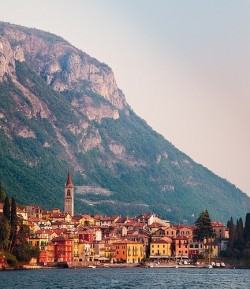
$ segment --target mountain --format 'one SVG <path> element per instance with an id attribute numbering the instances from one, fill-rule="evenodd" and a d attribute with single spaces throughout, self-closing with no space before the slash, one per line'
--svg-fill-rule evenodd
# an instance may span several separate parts
<path id="1" fill-rule="evenodd" d="M 9 195 L 14 196 L 18 202 L 25 204 L 37 204 L 44 208 L 63 207 L 63 192 L 68 168 L 70 169 L 76 189 L 75 206 L 77 212 L 134 215 L 144 212 L 154 212 L 165 218 L 175 222 L 194 222 L 201 210 L 208 209 L 213 219 L 225 221 L 231 216 L 240 217 L 250 210 L 250 198 L 236 187 L 195 162 L 148 126 L 146 122 L 136 115 L 126 101 L 124 95 L 117 85 L 111 68 L 86 54 L 58 36 L 35 29 L 31 29 L 16 25 L 0 22 L 0 179 Z"/>

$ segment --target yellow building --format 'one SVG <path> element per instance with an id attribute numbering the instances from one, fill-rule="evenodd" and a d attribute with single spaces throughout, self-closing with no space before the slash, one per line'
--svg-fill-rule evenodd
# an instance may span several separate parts
<path id="1" fill-rule="evenodd" d="M 79 238 L 76 236 L 72 237 L 74 238 L 70 238 L 72 241 L 72 258 L 73 260 L 71 261 L 79 261 Z"/>
<path id="2" fill-rule="evenodd" d="M 34 236 L 30 236 L 29 239 L 29 243 L 34 247 L 38 246 L 39 248 L 40 251 L 41 249 L 41 247 L 46 245 L 48 242 L 48 237 L 45 235 L 38 235 L 40 236 L 35 235 Z"/>
<path id="3" fill-rule="evenodd" d="M 209 254 L 211 258 L 214 258 L 219 256 L 219 249 L 218 244 L 215 240 L 211 239 L 206 240 L 205 238 L 204 243 L 204 255 L 207 256 L 205 255 L 209 256 Z"/>
<path id="4" fill-rule="evenodd" d="M 172 240 L 169 238 L 165 237 L 158 240 L 153 240 L 150 244 L 150 258 L 155 258 L 160 259 L 167 258 L 171 257 L 171 246 Z"/>
<path id="5" fill-rule="evenodd" d="M 143 243 L 128 240 L 125 240 L 114 243 L 114 255 L 116 262 L 133 263 L 140 263 L 141 261 L 145 256 L 145 248 Z"/>

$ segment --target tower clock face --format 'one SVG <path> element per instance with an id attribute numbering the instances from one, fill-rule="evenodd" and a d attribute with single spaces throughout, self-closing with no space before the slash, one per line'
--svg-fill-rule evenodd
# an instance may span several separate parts
<path id="1" fill-rule="evenodd" d="M 67 196 L 70 196 L 70 190 L 68 188 L 67 192 Z"/>

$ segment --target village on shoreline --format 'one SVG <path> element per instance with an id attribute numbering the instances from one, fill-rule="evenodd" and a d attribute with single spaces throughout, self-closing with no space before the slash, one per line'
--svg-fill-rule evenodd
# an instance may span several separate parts
<path id="1" fill-rule="evenodd" d="M 72 182 L 70 172 L 68 175 L 64 195 L 64 213 L 57 208 L 50 210 L 42 210 L 39 206 L 31 205 L 23 208 L 17 207 L 16 212 L 18 218 L 15 235 L 16 241 L 15 246 L 20 245 L 23 239 L 27 247 L 33 250 L 34 254 L 16 264 L 8 261 L 3 249 L 0 248 L 0 269 L 25 268 L 29 269 L 33 268 L 81 268 L 88 267 L 92 268 L 101 267 L 149 267 L 160 268 L 164 267 L 207 268 L 232 267 L 232 265 L 225 264 L 221 258 L 221 252 L 226 252 L 229 241 L 229 230 L 222 222 L 211 221 L 207 211 L 202 212 L 195 225 L 172 224 L 153 213 L 141 214 L 135 217 L 123 217 L 119 215 L 109 216 L 104 215 L 74 214 L 74 186 Z M 6 211 L 5 204 L 0 203 L 0 216 Z M 18 253 L 24 249 L 20 246 Z"/>

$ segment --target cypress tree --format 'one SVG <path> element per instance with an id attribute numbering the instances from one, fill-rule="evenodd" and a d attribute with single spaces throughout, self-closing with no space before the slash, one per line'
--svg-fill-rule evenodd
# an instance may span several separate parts
<path id="1" fill-rule="evenodd" d="M 16 242 L 17 224 L 17 216 L 16 203 L 14 198 L 12 196 L 11 204 L 11 208 L 10 225 L 11 230 L 10 239 L 10 251 L 11 253 L 14 247 Z"/>
<path id="2" fill-rule="evenodd" d="M 5 196 L 3 189 L 2 183 L 0 181 L 0 202 L 3 202 L 5 198 L 4 196 Z"/>
<path id="3" fill-rule="evenodd" d="M 8 221 L 4 216 L 0 216 L 0 250 L 7 248 L 9 240 L 10 232 L 10 226 Z"/>
<path id="4" fill-rule="evenodd" d="M 16 226 L 17 224 L 17 214 L 16 203 L 14 197 L 12 197 L 11 204 L 11 209 L 10 222 L 11 226 Z"/>
<path id="5" fill-rule="evenodd" d="M 250 248 L 250 213 L 248 213 L 246 214 L 245 223 L 244 233 L 244 237 L 246 244 L 246 248 Z"/>
<path id="6" fill-rule="evenodd" d="M 237 250 L 241 251 L 245 248 L 244 231 L 243 222 L 241 217 L 238 221 L 237 219 L 236 230 L 234 241 L 234 248 L 239 249 Z"/>
<path id="7" fill-rule="evenodd" d="M 10 208 L 10 202 L 8 196 L 7 197 L 6 195 L 4 204 L 3 209 L 3 214 L 7 219 L 9 222 L 11 217 Z"/>
<path id="8" fill-rule="evenodd" d="M 232 251 L 234 246 L 235 232 L 235 227 L 234 222 L 232 216 L 229 222 L 228 220 L 229 236 L 228 248 Z"/>

